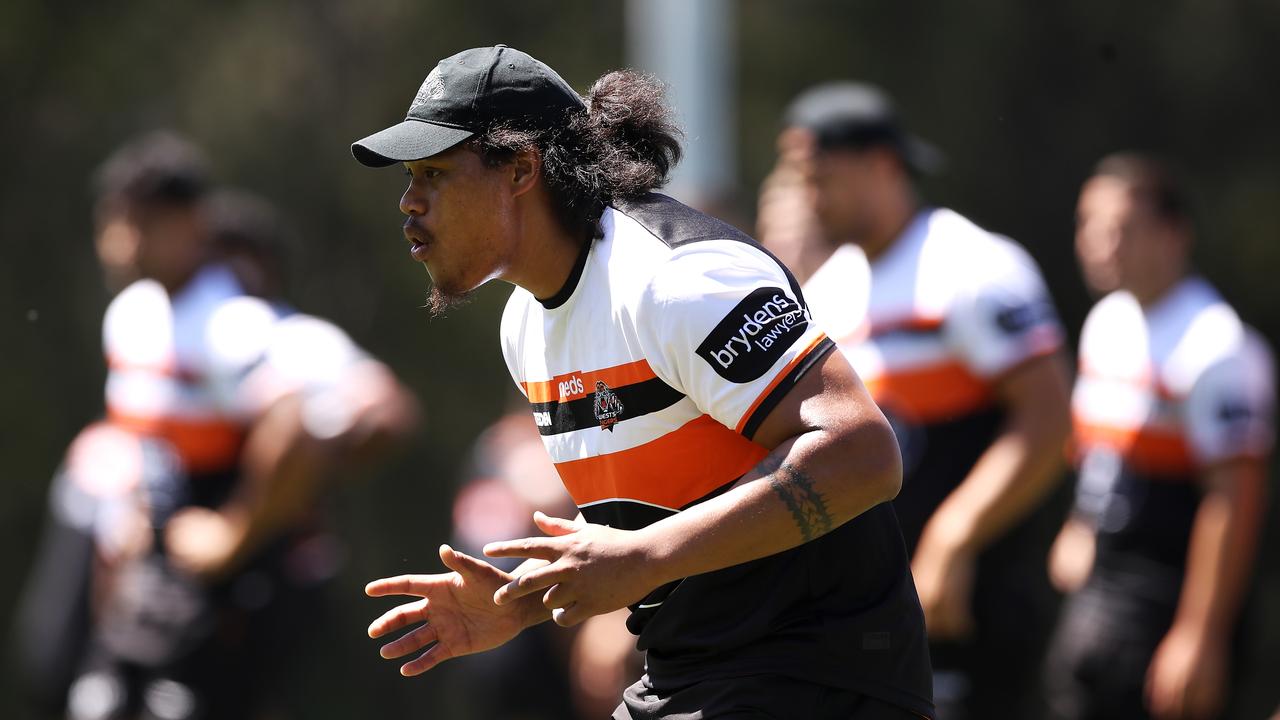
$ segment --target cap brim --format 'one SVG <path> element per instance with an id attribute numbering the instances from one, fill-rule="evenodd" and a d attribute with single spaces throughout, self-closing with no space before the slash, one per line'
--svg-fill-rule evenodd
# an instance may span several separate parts
<path id="1" fill-rule="evenodd" d="M 397 163 L 423 159 L 444 151 L 474 135 L 473 131 L 412 119 L 408 119 L 400 123 L 373 134 L 352 144 L 351 151 L 354 158 L 362 164 L 371 167 L 384 167 Z"/>
<path id="2" fill-rule="evenodd" d="M 931 143 L 913 135 L 907 135 L 903 140 L 902 154 L 906 164 L 919 173 L 925 175 L 936 175 L 942 172 L 946 166 L 946 156 L 941 150 Z"/>

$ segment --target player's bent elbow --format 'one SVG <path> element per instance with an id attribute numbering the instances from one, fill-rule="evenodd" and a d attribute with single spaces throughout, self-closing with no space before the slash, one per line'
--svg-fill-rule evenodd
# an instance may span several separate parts
<path id="1" fill-rule="evenodd" d="M 886 421 L 868 424 L 859 431 L 857 441 L 845 443 L 847 450 L 852 456 L 848 458 L 850 467 L 857 468 L 856 480 L 868 495 L 872 506 L 893 500 L 901 490 L 903 478 L 902 460 L 896 437 Z"/>
<path id="2" fill-rule="evenodd" d="M 891 433 L 888 441 L 885 445 L 883 451 L 883 468 L 880 474 L 883 493 L 881 502 L 891 501 L 897 497 L 902 487 L 903 479 L 903 469 L 900 451 L 896 441 Z"/>

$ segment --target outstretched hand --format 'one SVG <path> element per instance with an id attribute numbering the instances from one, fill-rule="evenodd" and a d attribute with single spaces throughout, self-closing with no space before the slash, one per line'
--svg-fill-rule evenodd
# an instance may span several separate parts
<path id="1" fill-rule="evenodd" d="M 537 558 L 549 563 L 512 579 L 494 592 L 492 601 L 503 608 L 544 589 L 542 604 L 552 611 L 552 618 L 561 626 L 572 626 L 592 616 L 616 610 L 636 601 L 665 581 L 658 574 L 652 546 L 641 541 L 637 532 L 614 529 L 607 526 L 551 517 L 537 511 L 534 515 L 535 525 L 548 536 L 489 543 L 484 549 L 485 556 L 494 557 Z"/>
<path id="2" fill-rule="evenodd" d="M 406 575 L 376 580 L 366 586 L 366 594 L 372 597 L 399 595 L 417 596 L 421 599 L 398 606 L 380 616 L 368 628 L 370 638 L 378 638 L 411 625 L 421 623 L 414 629 L 382 647 L 379 654 L 386 659 L 400 658 L 426 648 L 420 655 L 400 667 L 403 676 L 418 675 L 449 659 L 494 648 L 508 641 L 533 622 L 527 603 L 514 603 L 499 607 L 494 602 L 494 591 L 513 580 L 514 576 L 442 544 L 439 553 L 442 562 L 453 572 L 433 575 Z"/>

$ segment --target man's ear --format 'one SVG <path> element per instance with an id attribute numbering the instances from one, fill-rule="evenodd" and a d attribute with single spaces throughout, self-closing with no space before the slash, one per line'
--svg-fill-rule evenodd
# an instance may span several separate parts
<path id="1" fill-rule="evenodd" d="M 513 195 L 518 196 L 524 194 L 534 187 L 541 174 L 542 163 L 540 153 L 535 148 L 528 148 L 517 153 L 511 163 L 511 178 Z"/>

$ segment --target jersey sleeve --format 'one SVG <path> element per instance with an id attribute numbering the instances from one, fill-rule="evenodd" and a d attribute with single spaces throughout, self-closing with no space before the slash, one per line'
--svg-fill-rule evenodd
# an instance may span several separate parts
<path id="1" fill-rule="evenodd" d="M 1003 241 L 1004 245 L 985 263 L 982 280 L 972 283 L 958 294 L 945 321 L 944 330 L 947 340 L 970 370 L 980 377 L 994 378 L 1027 359 L 1056 350 L 1063 344 L 1064 333 L 1042 277 L 1030 256 L 1009 241 Z"/>
<path id="2" fill-rule="evenodd" d="M 636 319 L 637 332 L 646 358 L 657 377 L 689 397 L 702 411 L 728 427 L 750 438 L 764 418 L 808 369 L 835 346 L 817 327 L 786 271 L 767 254 L 743 242 L 727 241 L 702 241 L 677 250 L 649 283 L 639 304 Z"/>
<path id="3" fill-rule="evenodd" d="M 229 416 L 241 420 L 251 420 L 255 409 L 247 400 L 245 391 L 247 382 L 265 362 L 272 343 L 278 316 L 275 310 L 266 302 L 254 297 L 240 296 L 221 303 L 210 315 L 204 330 L 204 342 L 207 350 L 206 365 L 207 381 L 213 401 L 220 410 Z"/>
<path id="4" fill-rule="evenodd" d="M 1265 458 L 1271 451 L 1274 441 L 1274 417 L 1275 395 L 1273 358 L 1265 343 L 1250 334 L 1239 351 L 1217 362 L 1204 371 L 1192 386 L 1184 405 L 1185 421 L 1192 452 L 1202 466 L 1239 457 Z"/>

